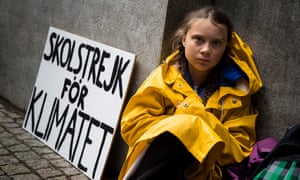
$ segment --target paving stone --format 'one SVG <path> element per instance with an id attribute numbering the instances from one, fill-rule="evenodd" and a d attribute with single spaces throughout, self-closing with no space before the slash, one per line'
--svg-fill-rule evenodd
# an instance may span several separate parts
<path id="1" fill-rule="evenodd" d="M 30 148 L 23 144 L 18 144 L 16 145 L 15 145 L 8 147 L 9 150 L 13 152 L 19 152 L 28 151 L 29 149 Z"/>
<path id="2" fill-rule="evenodd" d="M 10 146 L 18 144 L 20 144 L 20 141 L 19 141 L 12 136 L 7 136 L 9 137 L 1 137 L 0 140 L 1 144 L 5 146 Z"/>
<path id="3" fill-rule="evenodd" d="M 0 155 L 6 155 L 10 153 L 7 149 L 4 148 L 0 148 Z"/>
<path id="4" fill-rule="evenodd" d="M 6 119 L 5 117 L 7 116 L 2 112 L 0 112 L 0 122 L 1 122 Z"/>
<path id="5" fill-rule="evenodd" d="M 20 152 L 14 153 L 17 157 L 18 158 L 23 161 L 31 160 L 36 159 L 40 159 L 40 155 L 39 157 L 38 154 L 32 151 L 27 151 L 25 152 Z"/>
<path id="6" fill-rule="evenodd" d="M 15 123 L 15 121 L 11 119 L 9 119 L 6 117 L 2 117 L 0 121 L 2 126 L 5 126 L 1 123 Z"/>
<path id="7" fill-rule="evenodd" d="M 12 176 L 12 179 L 15 180 L 38 180 L 42 179 L 38 176 L 34 174 L 19 174 L 21 175 L 16 175 Z"/>
<path id="8" fill-rule="evenodd" d="M 13 121 L 11 119 L 7 118 L 6 114 L 1 111 L 0 114 L 0 122 L 3 123 L 1 122 Z"/>
<path id="9" fill-rule="evenodd" d="M 33 147 L 45 147 L 46 145 L 35 138 L 34 139 L 30 139 L 26 140 L 28 139 L 24 140 L 24 143 L 26 143 Z"/>
<path id="10" fill-rule="evenodd" d="M 8 129 L 7 130 L 14 135 L 21 134 L 22 134 L 26 131 L 22 128 L 20 127 L 16 128 L 12 128 Z"/>
<path id="11" fill-rule="evenodd" d="M 46 180 L 68 180 L 68 177 L 66 176 L 61 176 L 57 177 L 49 178 Z"/>
<path id="12" fill-rule="evenodd" d="M 36 138 L 35 137 L 31 135 L 31 134 L 26 131 L 24 132 L 26 133 L 16 135 L 16 138 L 20 140 L 28 140 Z"/>
<path id="13" fill-rule="evenodd" d="M 52 167 L 51 163 L 48 161 L 44 159 L 34 159 L 36 160 L 31 160 L 25 161 L 26 164 L 33 169 L 39 169 Z"/>
<path id="14" fill-rule="evenodd" d="M 54 168 L 45 168 L 47 169 L 43 169 L 37 170 L 37 174 L 38 173 L 44 178 L 54 177 L 55 176 L 62 175 L 62 172 Z"/>
<path id="15" fill-rule="evenodd" d="M 7 114 L 10 118 L 14 119 L 17 118 L 21 118 L 22 116 L 21 115 L 14 112 L 8 112 Z"/>
<path id="16" fill-rule="evenodd" d="M 20 161 L 13 156 L 11 155 L 3 155 L 1 156 L 0 157 L 0 165 L 5 165 L 11 163 L 16 163 Z"/>
<path id="17" fill-rule="evenodd" d="M 82 174 L 79 175 L 71 176 L 71 180 L 89 180 L 89 179 L 86 175 Z"/>
<path id="18" fill-rule="evenodd" d="M 54 160 L 50 160 L 51 163 L 57 167 L 64 167 L 64 168 L 68 167 L 72 167 L 72 166 L 69 162 L 64 159 L 56 159 Z"/>
<path id="19" fill-rule="evenodd" d="M 67 175 L 73 175 L 80 174 L 80 171 L 74 168 L 59 168 Z"/>
<path id="20" fill-rule="evenodd" d="M 5 172 L 1 170 L 1 167 L 0 169 L 0 180 L 1 180 L 1 176 L 5 175 Z"/>
<path id="21" fill-rule="evenodd" d="M 23 127 L 23 118 L 19 118 L 21 119 L 16 119 L 16 124 L 20 125 L 19 126 L 19 127 Z"/>
<path id="22" fill-rule="evenodd" d="M 0 179 L 1 180 L 10 180 L 13 179 L 9 177 L 4 175 L 2 176 L 1 174 Z"/>
<path id="23" fill-rule="evenodd" d="M 9 121 L 11 122 L 2 123 L 2 127 L 3 126 L 7 128 L 16 128 L 20 126 L 13 121 Z"/>
<path id="24" fill-rule="evenodd" d="M 53 150 L 50 150 L 52 149 L 46 146 L 44 147 L 33 147 L 32 149 L 38 153 L 39 154 L 46 154 L 53 153 Z"/>
<path id="25" fill-rule="evenodd" d="M 31 171 L 23 165 L 21 164 L 7 164 L 9 165 L 1 166 L 1 168 L 8 176 L 22 173 L 28 173 Z"/>
<path id="26" fill-rule="evenodd" d="M 0 135 L 0 139 L 10 137 L 14 136 L 13 135 L 3 129 L 3 131 L 1 131 Z M 2 142 L 2 141 L 1 140 L 1 142 Z"/>
<path id="27" fill-rule="evenodd" d="M 59 159 L 63 159 L 62 158 L 60 155 L 52 153 L 50 154 L 51 153 L 47 154 L 43 154 L 42 156 L 46 159 L 51 160 Z"/>

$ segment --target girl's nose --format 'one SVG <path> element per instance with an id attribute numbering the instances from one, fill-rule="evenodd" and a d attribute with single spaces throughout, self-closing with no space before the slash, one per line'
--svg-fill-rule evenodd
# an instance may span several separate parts
<path id="1" fill-rule="evenodd" d="M 208 43 L 204 43 L 201 48 L 200 50 L 201 54 L 205 55 L 206 56 L 210 54 L 210 44 Z"/>

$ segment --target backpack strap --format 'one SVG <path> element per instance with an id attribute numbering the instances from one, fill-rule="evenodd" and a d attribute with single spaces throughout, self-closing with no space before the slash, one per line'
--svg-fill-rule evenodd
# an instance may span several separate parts
<path id="1" fill-rule="evenodd" d="M 252 175 L 252 178 L 262 170 L 268 166 L 268 164 L 273 163 L 271 162 L 278 158 L 283 157 L 300 154 L 300 124 L 298 124 L 287 129 L 283 137 L 279 142 L 274 148 L 265 158 L 259 165 L 255 170 Z"/>

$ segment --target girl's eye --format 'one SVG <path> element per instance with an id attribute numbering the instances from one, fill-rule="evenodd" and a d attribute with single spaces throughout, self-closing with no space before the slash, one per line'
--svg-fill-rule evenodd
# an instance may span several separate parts
<path id="1" fill-rule="evenodd" d="M 198 41 L 202 41 L 203 39 L 200 37 L 196 37 L 197 42 Z"/>
<path id="2" fill-rule="evenodd" d="M 201 37 L 195 36 L 197 37 L 193 37 L 193 38 L 197 43 L 201 43 L 204 42 L 203 38 Z"/>
<path id="3" fill-rule="evenodd" d="M 220 40 L 216 40 L 212 42 L 214 43 L 212 44 L 217 45 L 222 45 L 222 41 Z"/>

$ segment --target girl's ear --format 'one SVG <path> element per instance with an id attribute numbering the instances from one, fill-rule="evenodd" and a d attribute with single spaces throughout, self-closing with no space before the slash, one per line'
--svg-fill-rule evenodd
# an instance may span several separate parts
<path id="1" fill-rule="evenodd" d="M 181 42 L 184 47 L 185 47 L 186 35 L 185 35 L 181 38 Z"/>

